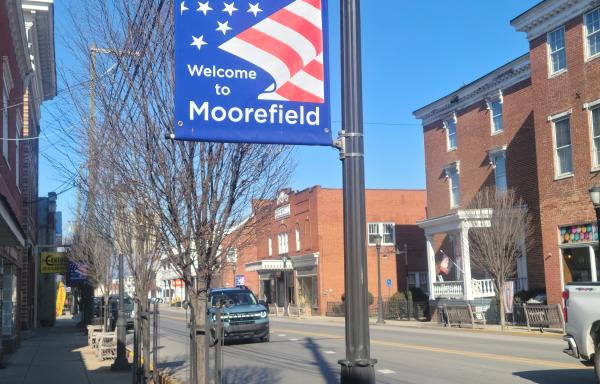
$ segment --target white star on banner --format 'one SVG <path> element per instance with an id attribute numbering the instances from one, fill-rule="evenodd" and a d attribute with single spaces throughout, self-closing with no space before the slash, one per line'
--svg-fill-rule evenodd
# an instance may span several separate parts
<path id="1" fill-rule="evenodd" d="M 230 3 L 231 4 L 224 3 L 225 9 L 224 7 L 223 12 L 227 12 L 231 17 L 233 13 L 233 12 L 239 10 L 234 6 L 234 2 Z"/>
<path id="2" fill-rule="evenodd" d="M 249 7 L 250 7 L 248 11 L 247 12 L 253 13 L 255 17 L 256 17 L 258 13 L 263 11 L 263 10 L 259 8 L 259 3 L 257 3 L 254 5 L 249 3 Z"/>
<path id="3" fill-rule="evenodd" d="M 206 16 L 208 12 L 208 11 L 213 10 L 209 5 L 209 1 L 208 1 L 205 3 L 203 3 L 199 1 L 198 3 L 199 7 L 197 10 L 197 11 L 202 12 Z"/>
<path id="4" fill-rule="evenodd" d="M 180 5 L 180 13 L 181 15 L 185 12 L 183 11 L 186 11 L 190 9 L 185 6 L 185 1 L 182 1 Z"/>
<path id="5" fill-rule="evenodd" d="M 207 43 L 203 40 L 204 38 L 202 34 L 199 38 L 197 38 L 194 36 L 192 36 L 193 40 L 193 42 L 189 45 L 191 46 L 195 46 L 200 50 L 203 45 L 207 45 Z"/>
<path id="6" fill-rule="evenodd" d="M 218 25 L 217 31 L 221 31 L 225 36 L 227 32 L 228 31 L 232 29 L 232 28 L 228 26 L 228 21 L 227 21 L 223 23 L 217 21 Z"/>

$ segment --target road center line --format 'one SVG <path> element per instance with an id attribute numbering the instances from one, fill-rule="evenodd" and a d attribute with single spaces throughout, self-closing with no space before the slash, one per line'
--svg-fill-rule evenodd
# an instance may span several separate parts
<path id="1" fill-rule="evenodd" d="M 575 369 L 586 369 L 586 367 L 580 364 L 575 364 L 546 360 L 512 356 L 508 355 L 466 351 L 426 346 L 424 345 L 410 344 L 373 339 L 370 344 L 394 347 L 409 350 L 413 350 L 461 356 L 498 361 L 503 361 L 528 365 L 547 366 L 556 368 Z M 344 339 L 337 335 L 324 333 L 299 331 L 291 329 L 276 328 L 278 332 L 284 332 L 313 337 L 320 337 L 334 339 Z M 561 353 L 559 350 L 557 353 Z"/>

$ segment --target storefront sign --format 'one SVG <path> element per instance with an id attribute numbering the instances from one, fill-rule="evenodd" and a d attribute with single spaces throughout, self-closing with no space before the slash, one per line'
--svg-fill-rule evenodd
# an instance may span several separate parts
<path id="1" fill-rule="evenodd" d="M 73 262 L 69 261 L 68 264 L 68 271 L 67 282 L 69 286 L 75 286 L 80 285 L 86 282 L 86 272 L 85 268 Z"/>
<path id="2" fill-rule="evenodd" d="M 560 228 L 561 244 L 570 244 L 589 243 L 598 241 L 598 233 L 597 228 L 595 224 L 581 224 L 583 225 L 566 226 Z"/>
<path id="3" fill-rule="evenodd" d="M 42 252 L 40 260 L 41 273 L 48 274 L 53 273 L 66 274 L 68 266 L 68 260 L 66 252 Z"/>

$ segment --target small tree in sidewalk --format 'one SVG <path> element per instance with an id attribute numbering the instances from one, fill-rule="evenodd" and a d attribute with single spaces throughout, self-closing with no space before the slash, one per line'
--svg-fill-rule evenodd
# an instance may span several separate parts
<path id="1" fill-rule="evenodd" d="M 517 260 L 523 250 L 523 246 L 527 239 L 532 233 L 532 226 L 525 202 L 512 190 L 498 190 L 487 186 L 475 195 L 469 206 L 482 221 L 481 226 L 470 230 L 469 235 L 471 254 L 471 260 L 475 266 L 492 277 L 494 281 L 499 307 L 501 329 L 505 328 L 504 298 L 503 289 L 505 282 L 516 275 L 517 267 Z"/>

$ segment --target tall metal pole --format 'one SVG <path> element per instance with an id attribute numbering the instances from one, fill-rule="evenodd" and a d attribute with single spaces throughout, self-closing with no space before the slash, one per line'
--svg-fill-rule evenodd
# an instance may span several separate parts
<path id="1" fill-rule="evenodd" d="M 341 384 L 351 384 L 375 383 L 374 365 L 377 361 L 370 358 L 370 343 L 368 309 L 368 290 L 366 252 L 366 224 L 364 178 L 364 146 L 362 112 L 362 101 L 360 31 L 360 0 L 341 0 L 341 46 L 342 78 L 342 128 L 343 150 L 342 154 L 343 170 L 344 253 L 345 289 L 345 329 L 346 351 L 345 359 L 339 361 L 341 368 Z"/>
<path id="2" fill-rule="evenodd" d="M 284 255 L 283 258 L 284 272 L 283 270 L 284 280 L 284 311 L 283 315 L 287 317 L 289 317 L 288 304 L 288 291 L 287 270 L 287 255 Z"/>
<path id="3" fill-rule="evenodd" d="M 119 253 L 118 257 L 119 269 L 119 291 L 118 316 L 116 325 L 117 331 L 117 355 L 115 361 L 111 366 L 111 370 L 116 371 L 122 371 L 129 370 L 130 366 L 126 357 L 126 323 L 124 307 L 124 269 L 123 254 Z"/>
<path id="4" fill-rule="evenodd" d="M 406 280 L 405 289 L 406 289 L 405 293 L 407 296 L 407 294 L 409 290 L 409 279 L 408 260 L 407 245 L 405 242 L 404 247 L 405 267 L 405 282 Z"/>
<path id="5" fill-rule="evenodd" d="M 376 323 L 380 325 L 385 324 L 385 322 L 383 318 L 383 303 L 381 291 L 381 280 L 380 257 L 380 253 L 381 245 L 379 241 L 376 245 L 377 261 L 377 266 L 378 288 L 378 316 L 377 321 Z"/>

